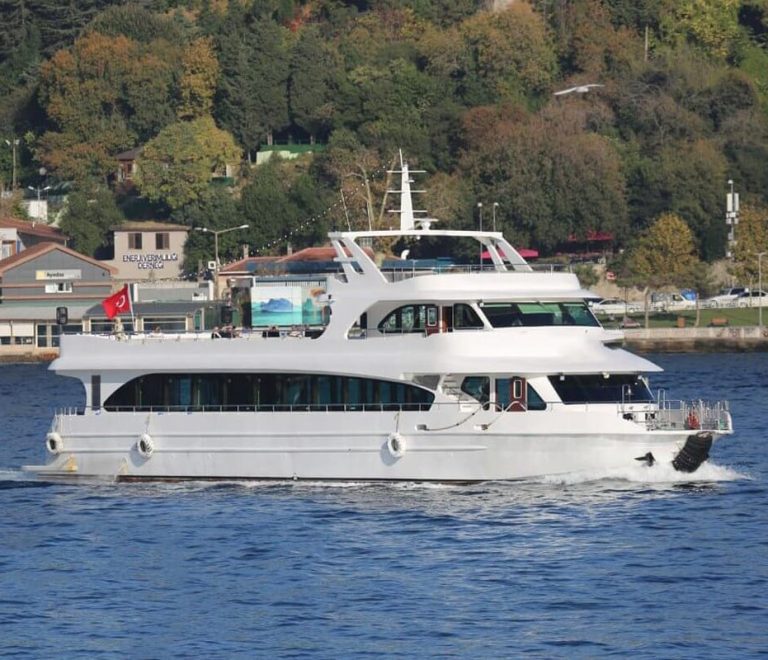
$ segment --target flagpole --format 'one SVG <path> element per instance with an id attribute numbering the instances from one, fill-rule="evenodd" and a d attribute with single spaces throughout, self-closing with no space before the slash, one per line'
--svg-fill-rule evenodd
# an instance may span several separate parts
<path id="1" fill-rule="evenodd" d="M 134 312 L 132 300 L 131 289 L 131 285 L 126 283 L 128 299 L 130 308 L 132 323 L 132 334 L 136 334 L 136 328 Z"/>

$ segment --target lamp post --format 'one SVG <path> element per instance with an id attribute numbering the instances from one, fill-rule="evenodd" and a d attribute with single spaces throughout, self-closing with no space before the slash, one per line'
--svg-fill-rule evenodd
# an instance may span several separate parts
<path id="1" fill-rule="evenodd" d="M 493 231 L 496 232 L 497 231 L 496 226 L 496 211 L 499 206 L 499 202 L 494 202 L 492 208 L 493 227 Z"/>
<path id="2" fill-rule="evenodd" d="M 17 149 L 20 142 L 20 138 L 15 138 L 11 140 L 5 139 L 5 143 L 12 149 L 12 190 L 15 190 L 17 186 Z"/>
<path id="3" fill-rule="evenodd" d="M 479 213 L 479 229 L 481 233 L 483 230 L 483 203 L 478 201 L 477 206 Z M 480 269 L 482 272 L 483 262 L 483 251 L 484 245 L 481 240 L 480 247 L 480 258 L 479 263 Z"/>
<path id="4" fill-rule="evenodd" d="M 48 222 L 48 216 L 47 205 L 44 212 L 41 205 L 41 193 L 50 190 L 50 186 L 40 187 L 27 186 L 28 189 L 32 191 L 37 193 L 37 206 L 35 210 L 34 214 L 30 211 L 30 215 L 35 218 Z"/>
<path id="5" fill-rule="evenodd" d="M 218 239 L 220 235 L 230 232 L 249 228 L 249 223 L 237 226 L 228 228 L 221 230 L 213 230 L 206 227 L 194 227 L 194 230 L 206 233 L 214 234 L 214 250 L 215 264 L 214 279 L 216 296 L 218 299 L 218 281 L 219 259 L 219 243 Z"/>
<path id="6" fill-rule="evenodd" d="M 758 296 L 759 300 L 758 323 L 759 329 L 762 336 L 763 322 L 763 307 L 762 284 L 762 270 L 761 265 L 762 257 L 768 254 L 768 252 L 764 251 L 757 254 L 758 260 L 758 290 L 761 295 Z"/>

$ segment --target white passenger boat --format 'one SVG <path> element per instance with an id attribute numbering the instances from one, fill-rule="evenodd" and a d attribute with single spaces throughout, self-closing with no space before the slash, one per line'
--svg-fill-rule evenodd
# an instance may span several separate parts
<path id="1" fill-rule="evenodd" d="M 102 336 L 68 335 L 61 338 L 61 355 L 50 367 L 59 374 L 80 379 L 85 389 L 86 407 L 57 411 L 46 439 L 47 462 L 25 468 L 46 477 L 104 477 L 122 480 L 161 479 L 262 479 L 466 481 L 512 479 L 664 462 L 692 472 L 706 459 L 713 440 L 733 430 L 727 403 L 682 402 L 651 394 L 646 374 L 660 370 L 656 365 L 620 348 L 621 332 L 603 329 L 585 302 L 593 297 L 570 272 L 536 272 L 499 233 L 433 229 L 434 219 L 417 218 L 412 206 L 408 166 L 401 164 L 400 230 L 331 233 L 339 269 L 313 298 L 321 313 L 313 332 L 265 331 L 230 339 L 214 339 L 208 334 Z M 378 266 L 365 246 L 380 238 L 414 241 L 425 238 L 474 239 L 493 263 L 489 270 L 461 268 L 391 271 Z M 263 291 L 259 313 L 282 313 L 296 302 L 293 290 Z"/>

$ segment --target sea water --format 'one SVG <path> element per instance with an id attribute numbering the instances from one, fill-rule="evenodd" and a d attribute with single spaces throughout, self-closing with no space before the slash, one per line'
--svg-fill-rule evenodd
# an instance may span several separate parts
<path id="1" fill-rule="evenodd" d="M 40 365 L 0 365 L 0 653 L 5 657 L 164 657 L 358 657 L 371 656 L 721 658 L 757 657 L 768 653 L 768 431 L 768 354 L 652 355 L 667 371 L 651 382 L 667 389 L 669 398 L 729 398 L 737 434 L 716 443 L 711 461 L 691 476 L 661 465 L 553 476 L 513 483 L 486 483 L 467 486 L 414 485 L 201 483 L 92 485 L 45 484 L 29 478 L 18 467 L 44 460 L 44 438 L 54 407 L 82 404 L 79 382 L 53 376 Z"/>

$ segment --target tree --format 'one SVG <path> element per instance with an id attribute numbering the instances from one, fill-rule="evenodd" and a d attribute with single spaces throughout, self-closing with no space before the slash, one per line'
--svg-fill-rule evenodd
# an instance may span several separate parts
<path id="1" fill-rule="evenodd" d="M 179 83 L 179 104 L 177 112 L 180 119 L 192 119 L 210 114 L 213 106 L 213 98 L 220 70 L 218 61 L 213 51 L 212 40 L 208 38 L 199 38 L 191 43 L 185 50 L 182 57 L 182 74 Z"/>
<path id="2" fill-rule="evenodd" d="M 658 217 L 654 223 L 643 233 L 627 255 L 626 270 L 622 279 L 641 286 L 645 297 L 645 318 L 647 328 L 649 311 L 648 296 L 651 288 L 671 285 L 681 287 L 690 281 L 699 261 L 692 231 L 682 218 L 672 213 L 665 213 Z"/>
<path id="3" fill-rule="evenodd" d="M 99 254 L 109 246 L 111 241 L 110 228 L 120 224 L 124 219 L 116 204 L 113 196 L 107 188 L 97 187 L 92 189 L 76 191 L 68 195 L 67 204 L 61 223 L 61 228 L 63 232 L 71 237 L 71 247 L 76 250 L 86 255 L 103 258 L 106 254 Z"/>
<path id="4" fill-rule="evenodd" d="M 739 223 L 735 229 L 736 244 L 733 250 L 733 261 L 730 271 L 742 283 L 751 285 L 757 281 L 758 275 L 758 254 L 762 252 L 768 252 L 768 208 L 764 205 L 744 204 L 740 211 Z M 763 268 L 768 282 L 768 253 L 763 258 Z"/>
<path id="5" fill-rule="evenodd" d="M 333 85 L 338 64 L 335 56 L 322 40 L 317 28 L 312 25 L 302 30 L 294 47 L 290 63 L 290 75 L 288 86 L 290 111 L 293 122 L 308 133 L 313 144 L 317 135 L 329 130 L 335 114 L 335 105 L 333 101 Z"/>
<path id="6" fill-rule="evenodd" d="M 282 129 L 289 124 L 287 86 L 289 75 L 289 61 L 284 29 L 267 18 L 252 22 L 240 21 L 236 3 L 230 3 L 231 14 L 222 26 L 222 32 L 216 35 L 221 71 L 216 102 L 216 116 L 224 127 L 228 129 L 249 152 L 257 148 L 262 140 L 272 145 L 274 132 Z"/>
<path id="7" fill-rule="evenodd" d="M 202 117 L 192 121 L 173 124 L 162 130 L 158 136 L 146 144 L 137 162 L 137 173 L 134 181 L 142 194 L 152 201 L 161 201 L 174 210 L 202 198 L 208 189 L 213 172 L 240 161 L 242 153 L 230 134 L 217 128 L 211 117 Z"/>

